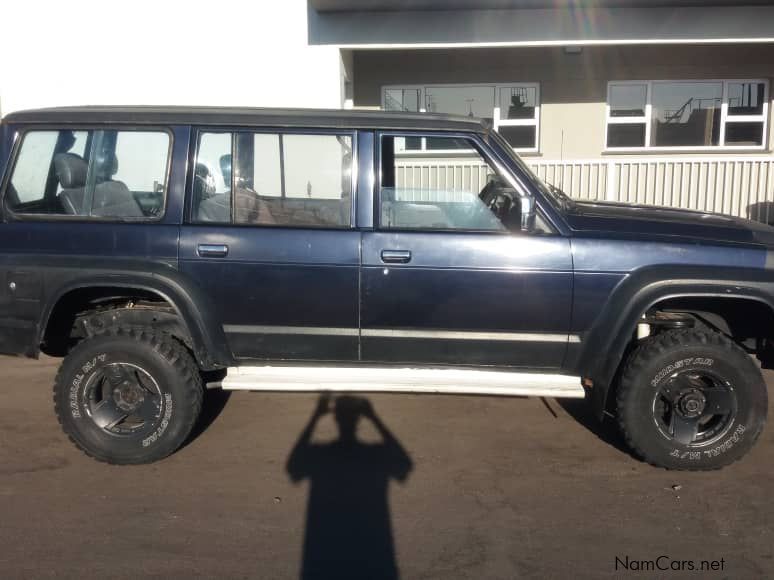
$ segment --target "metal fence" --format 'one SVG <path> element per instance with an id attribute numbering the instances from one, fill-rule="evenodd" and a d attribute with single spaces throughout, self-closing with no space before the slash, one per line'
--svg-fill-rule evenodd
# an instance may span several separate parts
<path id="1" fill-rule="evenodd" d="M 651 157 L 557 161 L 537 160 L 525 160 L 543 180 L 560 188 L 573 198 L 677 207 L 734 215 L 764 222 L 774 222 L 774 157 L 706 157 L 685 158 Z M 422 191 L 436 190 L 459 191 L 479 191 L 486 182 L 488 168 L 477 159 L 456 158 L 440 159 L 423 159 L 401 158 L 396 163 L 396 186 L 412 189 L 420 201 Z"/>

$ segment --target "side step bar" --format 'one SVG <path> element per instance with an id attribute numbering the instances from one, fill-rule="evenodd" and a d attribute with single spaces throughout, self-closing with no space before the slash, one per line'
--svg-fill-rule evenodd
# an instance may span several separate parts
<path id="1" fill-rule="evenodd" d="M 207 385 L 230 390 L 281 391 L 392 392 L 466 394 L 583 398 L 585 394 L 580 378 L 565 375 L 481 370 L 378 367 L 265 366 L 243 366 L 229 368 L 226 376 L 219 384 Z"/>

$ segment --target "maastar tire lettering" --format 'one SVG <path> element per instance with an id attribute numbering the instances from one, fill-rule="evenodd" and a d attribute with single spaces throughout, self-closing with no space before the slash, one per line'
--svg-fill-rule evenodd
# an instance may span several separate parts
<path id="1" fill-rule="evenodd" d="M 767 411 L 767 391 L 760 371 L 748 354 L 722 334 L 709 330 L 687 329 L 667 331 L 645 339 L 630 355 L 623 371 L 617 398 L 619 424 L 628 443 L 639 456 L 654 464 L 675 469 L 712 469 L 721 467 L 738 459 L 752 446 L 762 430 Z"/>

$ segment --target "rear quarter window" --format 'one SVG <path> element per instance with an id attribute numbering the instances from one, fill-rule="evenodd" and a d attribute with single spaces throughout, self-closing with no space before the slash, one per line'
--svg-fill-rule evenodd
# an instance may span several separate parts
<path id="1" fill-rule="evenodd" d="M 16 156 L 4 200 L 6 208 L 15 214 L 31 216 L 66 216 L 101 219 L 131 220 L 156 219 L 163 215 L 166 196 L 171 137 L 166 131 L 154 129 L 130 129 L 107 128 L 91 129 L 31 130 L 24 134 Z"/>

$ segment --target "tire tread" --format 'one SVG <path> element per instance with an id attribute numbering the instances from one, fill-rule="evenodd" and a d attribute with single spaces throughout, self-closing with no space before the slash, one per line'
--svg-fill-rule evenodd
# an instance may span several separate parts
<path id="1" fill-rule="evenodd" d="M 171 364 L 185 386 L 188 394 L 182 404 L 186 404 L 188 408 L 187 412 L 182 414 L 187 420 L 187 424 L 183 426 L 183 442 L 188 438 L 196 423 L 200 414 L 203 402 L 203 386 L 200 372 L 193 358 L 184 345 L 172 336 L 148 327 L 120 326 L 111 326 L 100 330 L 90 337 L 79 342 L 67 355 L 75 355 L 93 345 L 95 341 L 110 337 L 131 339 L 148 345 Z M 62 401 L 62 385 L 66 380 L 63 363 L 59 366 L 53 387 L 53 399 L 56 416 L 61 428 L 75 446 L 92 459 L 113 465 L 128 465 L 149 463 L 163 458 L 173 453 L 175 448 L 163 453 L 151 454 L 133 459 L 124 459 L 117 461 L 111 456 L 88 449 L 76 439 L 62 418 L 67 409 L 66 401 Z"/>
<path id="2" fill-rule="evenodd" d="M 677 348 L 687 346 L 713 346 L 735 354 L 749 355 L 726 335 L 711 330 L 693 328 L 669 330 L 644 339 L 630 354 L 625 364 L 616 394 L 617 422 L 626 443 L 636 456 L 653 466 L 671 470 L 684 471 L 692 470 L 691 465 L 664 466 L 642 449 L 629 430 L 623 412 L 632 394 L 638 387 L 638 379 L 649 362 L 670 352 Z M 734 457 L 730 462 L 700 467 L 703 470 L 718 470 L 741 459 L 744 455 Z M 753 443 L 760 434 L 760 431 L 753 434 Z"/>

